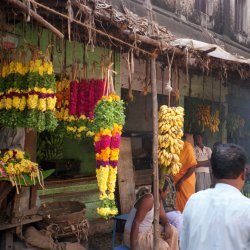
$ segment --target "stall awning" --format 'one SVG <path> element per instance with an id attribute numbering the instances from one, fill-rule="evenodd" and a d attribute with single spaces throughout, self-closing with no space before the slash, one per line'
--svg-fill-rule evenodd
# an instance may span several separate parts
<path id="1" fill-rule="evenodd" d="M 170 41 L 170 45 L 176 47 L 184 49 L 186 48 L 201 52 L 212 51 L 207 53 L 207 56 L 228 61 L 233 61 L 231 62 L 250 64 L 250 59 L 247 59 L 243 57 L 235 55 L 233 55 L 226 51 L 222 48 L 215 44 L 211 44 L 191 39 L 178 39 L 171 42 Z"/>

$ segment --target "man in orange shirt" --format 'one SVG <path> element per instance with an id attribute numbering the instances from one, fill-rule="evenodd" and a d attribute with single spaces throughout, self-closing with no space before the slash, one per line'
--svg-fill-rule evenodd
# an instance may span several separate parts
<path id="1" fill-rule="evenodd" d="M 179 172 L 174 178 L 176 190 L 176 206 L 177 210 L 183 212 L 185 206 L 187 202 L 191 195 L 195 193 L 195 181 L 196 183 L 195 174 L 195 170 L 197 163 L 193 146 L 192 144 L 186 141 L 186 136 L 185 134 L 184 141 L 184 146 L 182 151 L 180 155 L 180 162 L 182 163 L 182 167 Z"/>

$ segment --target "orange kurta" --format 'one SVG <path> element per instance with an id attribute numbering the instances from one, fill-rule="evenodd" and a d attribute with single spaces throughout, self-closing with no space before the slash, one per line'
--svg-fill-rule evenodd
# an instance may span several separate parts
<path id="1" fill-rule="evenodd" d="M 177 210 L 183 212 L 185 206 L 190 196 L 194 193 L 195 193 L 195 181 L 196 181 L 195 177 L 195 173 L 194 173 L 182 183 L 180 187 L 180 190 L 176 192 L 176 204 Z M 182 163 L 182 167 L 180 171 L 174 178 L 175 183 L 183 177 L 188 170 L 190 168 L 196 165 L 197 165 L 196 157 L 195 156 L 194 149 L 191 143 L 185 141 L 184 146 L 184 147 L 180 155 L 180 162 Z"/>

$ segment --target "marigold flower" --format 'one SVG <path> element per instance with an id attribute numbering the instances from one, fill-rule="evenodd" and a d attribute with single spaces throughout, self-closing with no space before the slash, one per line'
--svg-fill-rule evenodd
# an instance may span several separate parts
<path id="1" fill-rule="evenodd" d="M 5 101 L 5 107 L 7 110 L 12 108 L 12 99 L 10 98 L 6 98 Z"/>
<path id="2" fill-rule="evenodd" d="M 44 98 L 39 98 L 38 103 L 38 108 L 37 106 L 38 110 L 39 110 L 43 112 L 46 111 L 46 99 Z"/>
<path id="3" fill-rule="evenodd" d="M 28 95 L 27 104 L 28 108 L 31 109 L 36 109 L 38 104 L 38 95 L 36 94 L 34 95 Z"/>

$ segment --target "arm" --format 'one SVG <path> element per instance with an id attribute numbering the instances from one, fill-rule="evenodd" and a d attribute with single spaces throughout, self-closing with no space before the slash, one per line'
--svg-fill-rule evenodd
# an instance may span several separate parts
<path id="1" fill-rule="evenodd" d="M 177 182 L 175 186 L 176 190 L 179 191 L 179 189 L 182 183 L 194 173 L 196 166 L 191 166 L 193 167 L 190 167 L 187 171 Z"/>
<path id="2" fill-rule="evenodd" d="M 160 204 L 160 220 L 161 224 L 164 228 L 165 238 L 165 240 L 169 239 L 171 237 L 172 231 L 170 224 L 165 212 L 162 201 L 161 199 Z"/>
<path id="3" fill-rule="evenodd" d="M 139 226 L 144 219 L 147 213 L 147 212 L 151 210 L 153 206 L 153 199 L 152 195 L 147 195 L 137 204 L 135 217 L 133 221 L 130 236 L 130 242 L 131 250 L 136 250 L 137 246 L 138 237 L 139 231 Z"/>
<path id="4" fill-rule="evenodd" d="M 210 160 L 205 160 L 207 161 L 197 161 L 197 166 L 195 167 L 210 167 Z"/>

